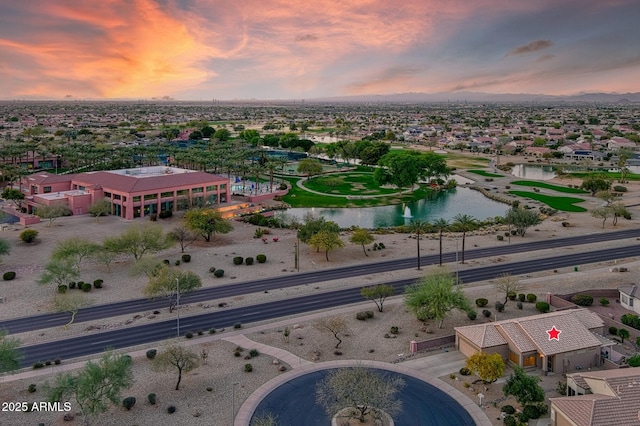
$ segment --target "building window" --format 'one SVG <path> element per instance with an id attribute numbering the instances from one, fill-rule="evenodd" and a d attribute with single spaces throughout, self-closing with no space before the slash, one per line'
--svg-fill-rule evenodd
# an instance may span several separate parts
<path id="1" fill-rule="evenodd" d="M 52 189 L 52 187 L 50 186 L 47 186 L 43 187 L 43 192 L 46 193 L 50 193 Z"/>
<path id="2" fill-rule="evenodd" d="M 121 200 L 121 196 L 118 194 L 114 194 L 113 197 L 114 200 Z"/>
<path id="3" fill-rule="evenodd" d="M 80 186 L 77 188 L 81 191 L 85 191 L 86 189 L 86 187 L 84 186 Z"/>
<path id="4" fill-rule="evenodd" d="M 203 191 L 203 187 L 200 187 L 196 188 L 192 188 L 192 193 L 202 193 Z"/>
<path id="5" fill-rule="evenodd" d="M 518 354 L 510 350 L 509 351 L 509 361 L 517 365 L 519 365 L 519 358 Z"/>
<path id="6" fill-rule="evenodd" d="M 161 194 L 161 198 L 173 198 L 174 194 L 174 192 L 172 191 L 168 192 L 162 192 Z"/>
<path id="7" fill-rule="evenodd" d="M 188 194 L 188 190 L 186 189 L 182 189 L 184 190 L 178 190 L 177 193 L 178 196 L 187 196 Z"/>
<path id="8" fill-rule="evenodd" d="M 133 202 L 140 202 L 141 200 L 141 196 L 134 196 L 133 198 Z"/>
<path id="9" fill-rule="evenodd" d="M 621 297 L 622 303 L 628 305 L 629 305 L 629 300 L 626 295 L 622 294 Z"/>
<path id="10" fill-rule="evenodd" d="M 104 197 L 107 198 L 112 198 L 112 194 L 110 192 L 106 192 L 105 190 L 104 195 Z"/>
<path id="11" fill-rule="evenodd" d="M 536 354 L 534 354 L 524 357 L 523 364 L 524 367 L 532 367 L 536 366 Z"/>
<path id="12" fill-rule="evenodd" d="M 73 190 L 77 190 L 78 189 L 78 185 L 77 184 L 73 184 L 72 188 Z"/>
<path id="13" fill-rule="evenodd" d="M 213 185 L 211 186 L 207 186 L 206 189 L 207 192 L 217 192 L 217 185 Z"/>
<path id="14" fill-rule="evenodd" d="M 226 191 L 226 189 L 227 185 L 225 184 L 221 184 L 220 186 L 220 190 L 222 191 Z"/>
<path id="15" fill-rule="evenodd" d="M 148 194 L 144 195 L 144 200 L 152 200 L 157 199 L 157 194 Z"/>

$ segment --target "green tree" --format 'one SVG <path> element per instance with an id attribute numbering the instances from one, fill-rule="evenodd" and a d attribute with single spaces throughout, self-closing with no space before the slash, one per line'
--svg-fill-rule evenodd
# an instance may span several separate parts
<path id="1" fill-rule="evenodd" d="M 98 200 L 90 205 L 88 208 L 88 213 L 95 217 L 97 222 L 101 216 L 106 216 L 111 214 L 111 203 L 105 199 L 101 199 L 103 200 Z"/>
<path id="2" fill-rule="evenodd" d="M 510 208 L 505 216 L 505 222 L 515 227 L 516 233 L 523 237 L 529 227 L 537 225 L 542 222 L 542 220 L 537 212 L 517 206 L 514 206 Z"/>
<path id="3" fill-rule="evenodd" d="M 510 376 L 503 387 L 503 392 L 505 396 L 512 395 L 521 406 L 528 404 L 533 404 L 539 402 L 543 402 L 545 397 L 544 389 L 539 384 L 538 377 L 526 374 L 524 370 L 518 366 L 514 366 L 514 371 Z"/>
<path id="4" fill-rule="evenodd" d="M 508 296 L 514 293 L 516 294 L 522 291 L 523 287 L 516 277 L 511 276 L 511 275 L 507 273 L 501 275 L 494 283 L 493 285 L 496 290 L 501 293 L 504 293 L 505 297 L 503 304 L 505 307 L 509 299 Z"/>
<path id="5" fill-rule="evenodd" d="M 52 261 L 69 261 L 73 266 L 76 272 L 80 273 L 82 262 L 92 256 L 102 248 L 100 246 L 86 239 L 76 237 L 72 237 L 58 242 L 56 246 L 53 250 L 51 256 Z"/>
<path id="6" fill-rule="evenodd" d="M 618 217 L 625 217 L 630 218 L 630 212 L 622 202 L 615 202 L 617 203 L 612 203 L 609 207 L 611 210 L 613 217 L 613 218 L 612 222 L 615 227 L 617 225 Z"/>
<path id="7" fill-rule="evenodd" d="M 297 236 L 304 244 L 310 244 L 311 238 L 321 230 L 337 233 L 339 232 L 339 228 L 338 224 L 332 221 L 326 221 L 324 217 L 316 217 L 310 214 L 306 214 L 303 219 L 304 224 L 298 228 Z"/>
<path id="8" fill-rule="evenodd" d="M 344 247 L 344 242 L 340 238 L 339 233 L 326 230 L 322 230 L 312 236 L 309 242 L 309 245 L 319 251 L 320 250 L 324 251 L 325 253 L 326 260 L 329 261 L 328 255 L 329 251 Z"/>
<path id="9" fill-rule="evenodd" d="M 375 170 L 373 178 L 377 185 L 392 184 L 401 190 L 404 188 L 410 188 L 421 179 L 429 180 L 434 177 L 440 177 L 444 178 L 448 175 L 449 171 L 446 165 L 446 161 L 444 157 L 432 152 L 421 153 L 416 151 L 394 151 L 384 155 L 378 162 L 379 167 Z"/>
<path id="10" fill-rule="evenodd" d="M 249 144 L 253 146 L 257 146 L 260 140 L 260 135 L 258 131 L 259 130 L 251 129 L 247 129 L 249 130 L 244 130 L 240 132 L 238 137 L 244 140 Z"/>
<path id="11" fill-rule="evenodd" d="M 350 238 L 350 243 L 361 245 L 363 249 L 364 254 L 368 257 L 365 247 L 364 245 L 374 243 L 375 239 L 367 229 L 361 228 L 356 228 L 353 232 Z"/>
<path id="12" fill-rule="evenodd" d="M 417 269 L 419 270 L 421 269 L 420 242 L 422 233 L 423 234 L 429 230 L 429 222 L 419 219 L 412 219 L 409 225 L 409 231 L 416 234 L 417 250 Z"/>
<path id="13" fill-rule="evenodd" d="M 19 238 L 24 242 L 28 244 L 34 243 L 39 233 L 37 230 L 33 229 L 25 229 L 20 233 Z"/>
<path id="14" fill-rule="evenodd" d="M 70 320 L 63 328 L 65 331 L 74 321 L 78 311 L 81 307 L 89 305 L 90 301 L 86 298 L 82 292 L 71 292 L 73 293 L 60 294 L 56 294 L 53 301 L 55 312 L 67 312 L 71 314 Z"/>
<path id="15" fill-rule="evenodd" d="M 318 404 L 324 407 L 328 415 L 332 416 L 344 409 L 349 408 L 355 411 L 360 422 L 365 422 L 365 416 L 369 414 L 379 418 L 381 410 L 391 416 L 397 415 L 402 410 L 402 402 L 396 396 L 406 384 L 401 377 L 388 375 L 369 368 L 358 367 L 331 370 L 325 378 L 316 385 L 316 400 Z"/>
<path id="16" fill-rule="evenodd" d="M 606 176 L 599 174 L 595 175 L 591 175 L 582 181 L 581 188 L 585 190 L 590 191 L 593 197 L 597 192 L 609 190 L 611 186 L 611 182 Z"/>
<path id="17" fill-rule="evenodd" d="M 176 369 L 178 373 L 178 378 L 175 389 L 178 390 L 182 379 L 182 374 L 190 371 L 198 367 L 200 358 L 199 358 L 198 354 L 178 345 L 172 345 L 157 355 L 153 360 L 153 365 L 156 370 L 164 371 Z"/>
<path id="18" fill-rule="evenodd" d="M 72 213 L 68 206 L 60 205 L 52 205 L 50 206 L 42 206 L 35 209 L 35 215 L 41 218 L 49 221 L 46 227 L 50 227 L 55 220 L 60 217 L 66 216 L 70 216 Z"/>
<path id="19" fill-rule="evenodd" d="M 363 287 L 361 290 L 361 295 L 366 299 L 373 300 L 377 307 L 379 312 L 383 312 L 383 306 L 385 301 L 387 297 L 393 296 L 395 292 L 395 288 L 393 286 L 386 284 L 376 284 L 378 285 L 367 287 Z"/>
<path id="20" fill-rule="evenodd" d="M 8 338 L 6 330 L 0 328 L 0 374 L 18 369 L 20 365 L 21 354 L 19 350 L 20 344 L 20 340 L 13 338 Z"/>
<path id="21" fill-rule="evenodd" d="M 441 269 L 427 275 L 418 282 L 405 288 L 405 305 L 421 320 L 425 320 L 431 318 L 439 321 L 439 328 L 442 328 L 443 321 L 447 314 L 454 309 L 456 309 L 466 312 L 472 309 L 471 304 L 464 294 L 460 286 L 455 286 L 455 277 L 448 271 L 444 271 Z"/>
<path id="22" fill-rule="evenodd" d="M 630 337 L 630 334 L 628 330 L 623 328 L 619 328 L 617 332 L 618 337 L 620 337 L 621 341 L 621 343 L 624 343 L 624 340 Z"/>
<path id="23" fill-rule="evenodd" d="M 220 141 L 228 141 L 231 136 L 231 134 L 229 130 L 225 128 L 221 128 L 216 130 L 213 136 L 215 140 L 216 139 Z"/>
<path id="24" fill-rule="evenodd" d="M 210 242 L 213 235 L 218 234 L 225 234 L 231 232 L 233 229 L 233 225 L 228 221 L 222 218 L 221 214 L 215 210 L 203 208 L 194 208 L 187 211 L 184 217 L 184 221 L 187 227 L 192 230 L 201 234 L 205 240 L 205 241 Z"/>
<path id="25" fill-rule="evenodd" d="M 21 191 L 10 187 L 6 187 L 0 196 L 1 198 L 12 201 L 18 208 L 22 208 L 22 201 L 24 200 L 25 196 Z"/>
<path id="26" fill-rule="evenodd" d="M 473 230 L 477 228 L 477 220 L 473 217 L 469 215 L 458 213 L 454 218 L 453 226 L 455 227 L 457 231 L 462 232 L 462 242 L 461 259 L 461 263 L 465 264 L 465 243 L 466 233 Z"/>
<path id="27" fill-rule="evenodd" d="M 150 298 L 154 298 L 159 297 L 168 298 L 170 302 L 170 313 L 175 307 L 179 297 L 202 286 L 201 278 L 195 273 L 191 271 L 184 271 L 176 269 L 172 269 L 163 264 L 154 268 L 149 274 L 149 282 L 143 291 L 146 296 Z"/>
<path id="28" fill-rule="evenodd" d="M 43 274 L 40 277 L 37 282 L 42 285 L 53 283 L 59 286 L 59 285 L 68 284 L 68 282 L 76 278 L 80 275 L 73 262 L 67 258 L 63 260 L 52 260 L 45 265 Z"/>
<path id="29" fill-rule="evenodd" d="M 602 206 L 604 207 L 599 207 L 595 208 L 590 211 L 591 216 L 598 219 L 602 219 L 602 227 L 604 230 L 606 220 L 610 217 L 613 216 L 613 211 L 610 207 Z"/>
<path id="30" fill-rule="evenodd" d="M 477 352 L 467 359 L 465 366 L 475 374 L 486 384 L 492 383 L 504 375 L 505 368 L 505 364 L 500 354 L 496 353 L 490 354 L 481 352 Z"/>
<path id="31" fill-rule="evenodd" d="M 106 412 L 110 403 L 117 406 L 121 404 L 121 392 L 133 385 L 132 360 L 129 355 L 114 355 L 110 353 L 105 353 L 97 364 L 89 360 L 83 369 L 74 377 L 70 372 L 58 375 L 52 385 L 46 384 L 45 391 L 50 402 L 60 402 L 67 401 L 73 397 L 84 416 L 93 416 Z"/>
<path id="32" fill-rule="evenodd" d="M 136 261 L 140 260 L 145 254 L 158 252 L 169 247 L 171 242 L 163 232 L 162 228 L 158 225 L 149 223 L 143 224 L 135 224 L 130 226 L 122 233 L 118 236 L 105 238 L 103 242 L 103 247 L 110 252 L 121 254 L 127 254 L 133 256 Z"/>
<path id="33" fill-rule="evenodd" d="M 439 266 L 442 266 L 443 260 L 443 245 L 442 241 L 443 237 L 443 232 L 449 228 L 449 224 L 447 220 L 442 218 L 438 218 L 432 225 L 438 230 L 439 236 Z"/>
<path id="34" fill-rule="evenodd" d="M 301 173 L 306 175 L 310 178 L 319 174 L 322 172 L 322 165 L 318 160 L 309 158 L 305 158 L 300 161 L 297 170 L 298 173 Z"/>

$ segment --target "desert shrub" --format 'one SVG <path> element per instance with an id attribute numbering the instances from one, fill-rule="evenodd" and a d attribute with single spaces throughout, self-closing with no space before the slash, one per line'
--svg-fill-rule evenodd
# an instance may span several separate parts
<path id="1" fill-rule="evenodd" d="M 167 412 L 168 414 L 172 414 L 176 412 L 176 407 L 172 405 L 168 407 L 167 408 Z"/>
<path id="2" fill-rule="evenodd" d="M 374 311 L 370 310 L 366 310 L 368 311 L 365 311 L 365 313 L 368 319 L 373 318 L 374 316 Z"/>
<path id="3" fill-rule="evenodd" d="M 38 234 L 38 231 L 34 229 L 25 229 L 20 233 L 19 238 L 24 242 L 29 244 L 30 243 L 34 242 Z"/>
<path id="4" fill-rule="evenodd" d="M 94 280 L 93 284 L 96 289 L 98 289 L 102 288 L 103 284 L 104 281 L 101 279 L 97 279 L 95 280 Z"/>
<path id="5" fill-rule="evenodd" d="M 216 268 L 214 267 L 210 267 L 209 270 L 210 273 L 214 273 L 216 270 Z"/>
<path id="6" fill-rule="evenodd" d="M 504 425 L 507 426 L 517 426 L 518 424 L 517 420 L 516 419 L 513 415 L 507 415 L 503 420 Z"/>
<path id="7" fill-rule="evenodd" d="M 566 227 L 570 227 L 570 225 L 571 227 L 570 222 L 564 221 L 560 223 L 563 225 L 561 226 Z"/>
<path id="8" fill-rule="evenodd" d="M 580 306 L 591 306 L 593 302 L 593 298 L 591 295 L 585 294 L 576 294 L 578 295 L 574 295 L 571 299 L 572 302 Z"/>
<path id="9" fill-rule="evenodd" d="M 519 301 L 516 304 L 517 308 L 519 309 L 523 309 L 523 303 Z"/>
<path id="10" fill-rule="evenodd" d="M 240 357 L 241 356 L 241 352 L 237 350 L 234 352 L 234 356 L 236 357 Z"/>
<path id="11" fill-rule="evenodd" d="M 47 360 L 46 362 L 45 360 L 45 365 L 48 366 L 49 366 L 53 363 L 52 362 L 51 360 Z"/>
<path id="12" fill-rule="evenodd" d="M 187 332 L 185 335 L 186 338 L 189 339 L 193 338 L 193 333 L 191 332 Z"/>
<path id="13" fill-rule="evenodd" d="M 484 298 L 479 298 L 475 300 L 475 302 L 478 307 L 482 307 L 487 306 L 488 302 L 488 299 Z"/>
<path id="14" fill-rule="evenodd" d="M 637 316 L 633 314 L 625 314 L 621 316 L 621 322 L 626 325 L 633 326 L 634 321 L 636 321 Z"/>
<path id="15" fill-rule="evenodd" d="M 204 331 L 202 330 L 198 330 L 197 333 L 200 337 L 201 336 L 204 334 Z"/>
<path id="16" fill-rule="evenodd" d="M 176 265 L 174 266 L 179 266 L 181 264 L 181 260 L 177 259 L 179 260 L 175 260 L 174 264 Z"/>
<path id="17" fill-rule="evenodd" d="M 82 286 L 82 290 L 85 292 L 90 292 L 92 288 L 92 285 L 89 283 L 84 283 Z"/>
<path id="18" fill-rule="evenodd" d="M 33 364 L 33 369 L 39 369 L 44 367 L 44 363 L 40 361 L 38 361 Z"/>
<path id="19" fill-rule="evenodd" d="M 252 372 L 253 370 L 252 364 L 248 363 L 244 365 L 244 371 L 247 372 Z"/>
<path id="20" fill-rule="evenodd" d="M 253 265 L 254 261 L 254 258 L 252 257 L 247 257 L 245 260 L 245 264 L 248 265 Z"/>
<path id="21" fill-rule="evenodd" d="M 189 263 L 191 260 L 191 255 L 187 254 L 184 254 L 181 256 L 182 262 L 187 263 Z"/>
<path id="22" fill-rule="evenodd" d="M 384 244 L 385 243 L 380 242 L 379 244 L 378 242 L 378 248 L 380 249 L 384 249 L 386 248 Z"/>
<path id="23" fill-rule="evenodd" d="M 37 389 L 36 384 L 29 384 L 28 388 L 28 392 L 31 393 L 35 393 Z"/>
<path id="24" fill-rule="evenodd" d="M 629 358 L 627 362 L 630 367 L 640 367 L 640 354 L 638 355 L 636 355 L 630 358 Z"/>
<path id="25" fill-rule="evenodd" d="M 535 405 L 526 405 L 523 409 L 523 414 L 525 415 L 530 419 L 536 419 L 540 417 L 540 412 L 539 408 Z"/>
<path id="26" fill-rule="evenodd" d="M 8 281 L 13 280 L 16 276 L 16 272 L 12 271 L 8 271 L 3 274 L 3 280 Z"/>
<path id="27" fill-rule="evenodd" d="M 567 385 L 566 381 L 558 381 L 556 390 L 560 395 L 565 396 L 567 395 Z"/>
<path id="28" fill-rule="evenodd" d="M 467 376 L 471 374 L 471 370 L 465 367 L 462 367 L 459 371 L 460 374 L 464 376 Z"/>
<path id="29" fill-rule="evenodd" d="M 491 315 L 491 311 L 490 311 L 486 309 L 482 311 L 483 316 L 486 316 L 484 317 L 489 318 Z"/>
<path id="30" fill-rule="evenodd" d="M 224 270 L 220 269 L 218 269 L 214 271 L 214 276 L 218 278 L 222 277 L 224 274 Z"/>
<path id="31" fill-rule="evenodd" d="M 518 300 L 521 302 L 525 302 L 526 298 L 526 295 L 521 293 L 522 294 L 518 294 Z"/>
<path id="32" fill-rule="evenodd" d="M 166 219 L 172 217 L 172 211 L 168 210 L 164 210 L 159 213 L 158 216 L 161 219 Z"/>
<path id="33" fill-rule="evenodd" d="M 157 350 L 155 349 L 151 349 L 146 351 L 146 357 L 149 359 L 154 359 L 157 354 Z"/>
<path id="34" fill-rule="evenodd" d="M 67 285 L 61 284 L 62 285 L 58 285 L 58 293 L 66 293 L 67 289 L 68 289 Z"/>
<path id="35" fill-rule="evenodd" d="M 507 414 L 513 414 L 515 413 L 515 409 L 513 406 L 509 405 L 505 405 L 501 407 L 501 412 L 503 412 Z"/>
<path id="36" fill-rule="evenodd" d="M 213 387 L 210 386 L 205 389 L 209 392 L 212 392 L 213 391 Z"/>
<path id="37" fill-rule="evenodd" d="M 511 291 L 507 293 L 507 296 L 509 300 L 514 301 L 516 299 L 517 295 L 516 293 Z"/>
<path id="38" fill-rule="evenodd" d="M 504 239 L 505 238 L 501 235 L 497 235 L 497 239 L 500 241 L 503 241 Z"/>
<path id="39" fill-rule="evenodd" d="M 130 410 L 134 406 L 136 402 L 136 398 L 134 397 L 127 397 L 123 399 L 122 406 L 128 410 Z"/>
<path id="40" fill-rule="evenodd" d="M 495 304 L 495 308 L 497 312 L 503 312 L 505 307 L 503 303 L 499 302 L 496 302 Z"/>
<path id="41" fill-rule="evenodd" d="M 610 302 L 608 298 L 605 297 L 601 297 L 599 300 L 600 305 L 603 306 L 608 306 Z"/>
<path id="42" fill-rule="evenodd" d="M 538 311 L 543 313 L 547 313 L 549 311 L 550 307 L 550 305 L 546 302 L 540 301 L 542 302 L 537 302 L 535 306 Z"/>
<path id="43" fill-rule="evenodd" d="M 608 329 L 609 334 L 616 336 L 618 331 L 617 327 L 611 326 Z"/>
<path id="44" fill-rule="evenodd" d="M 527 294 L 526 298 L 529 303 L 535 303 L 537 299 L 537 296 L 534 294 Z"/>
<path id="45" fill-rule="evenodd" d="M 517 413 L 515 417 L 516 417 L 517 421 L 521 423 L 519 424 L 527 424 L 529 420 L 529 418 L 525 413 L 521 412 L 519 413 Z"/>
<path id="46" fill-rule="evenodd" d="M 258 254 L 256 257 L 256 261 L 259 263 L 265 263 L 267 259 L 265 254 Z"/>
<path id="47" fill-rule="evenodd" d="M 399 328 L 396 326 L 391 326 L 390 329 L 390 333 L 395 335 L 399 334 Z"/>
<path id="48" fill-rule="evenodd" d="M 72 281 L 70 283 L 69 281 L 68 288 L 70 289 L 74 289 L 76 286 L 76 282 Z"/>
<path id="49" fill-rule="evenodd" d="M 162 262 L 164 263 L 162 264 L 169 265 L 170 265 L 170 260 L 166 259 L 165 258 Z"/>
<path id="50" fill-rule="evenodd" d="M 216 329 L 215 328 L 211 328 L 208 333 L 210 334 L 214 334 L 216 333 Z"/>
<path id="51" fill-rule="evenodd" d="M 157 217 L 158 217 L 157 213 L 153 213 L 149 215 L 149 220 L 154 222 L 157 221 Z"/>
<path id="52" fill-rule="evenodd" d="M 242 264 L 244 260 L 243 257 L 239 256 L 235 256 L 233 259 L 233 264 L 236 265 L 240 265 Z"/>
<path id="53" fill-rule="evenodd" d="M 285 183 L 281 183 L 279 187 L 279 190 L 285 190 L 287 189 L 287 185 Z"/>
<path id="54" fill-rule="evenodd" d="M 54 358 L 54 363 L 55 365 L 59 365 L 61 364 L 61 360 L 60 358 L 56 358 L 55 360 Z"/>
<path id="55" fill-rule="evenodd" d="M 627 192 L 627 188 L 625 186 L 619 185 L 615 185 L 613 188 L 614 191 L 619 192 Z"/>
<path id="56" fill-rule="evenodd" d="M 82 290 L 85 283 L 84 281 L 79 281 L 76 286 L 77 289 Z"/>
<path id="57" fill-rule="evenodd" d="M 365 312 L 357 312 L 356 317 L 357 320 L 364 321 L 367 319 L 367 316 Z"/>
<path id="58" fill-rule="evenodd" d="M 156 403 L 156 394 L 154 393 L 149 393 L 147 398 L 149 402 L 151 405 L 155 405 Z"/>
<path id="59" fill-rule="evenodd" d="M 470 320 L 475 320 L 477 318 L 477 314 L 476 311 L 469 311 L 468 310 L 467 315 Z"/>
<path id="60" fill-rule="evenodd" d="M 242 324 L 240 323 L 235 323 L 233 326 L 234 329 L 240 329 L 242 328 Z"/>
<path id="61" fill-rule="evenodd" d="M 260 355 L 259 351 L 256 349 L 251 349 L 249 352 L 250 357 L 252 358 L 256 357 Z"/>

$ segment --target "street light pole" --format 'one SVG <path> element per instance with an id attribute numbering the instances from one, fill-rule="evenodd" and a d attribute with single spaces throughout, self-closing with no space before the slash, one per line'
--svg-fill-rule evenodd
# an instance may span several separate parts
<path id="1" fill-rule="evenodd" d="M 459 272 L 458 253 L 458 240 L 457 238 L 455 239 L 456 243 L 456 285 L 460 284 L 459 283 Z"/>
<path id="2" fill-rule="evenodd" d="M 180 299 L 179 280 L 180 279 L 176 278 L 176 283 L 177 289 L 176 300 L 177 320 L 177 336 L 179 339 L 180 335 L 180 314 L 179 307 L 180 309 L 179 303 Z"/>
<path id="3" fill-rule="evenodd" d="M 232 385 L 232 426 L 235 420 L 235 386 L 239 384 L 239 382 L 233 382 Z"/>

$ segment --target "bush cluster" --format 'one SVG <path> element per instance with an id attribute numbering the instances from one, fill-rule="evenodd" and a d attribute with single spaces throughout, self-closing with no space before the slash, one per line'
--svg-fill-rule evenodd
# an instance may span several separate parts
<path id="1" fill-rule="evenodd" d="M 467 312 L 467 315 L 470 320 L 475 320 L 477 318 L 477 314 L 476 311 L 472 310 Z"/>
<path id="2" fill-rule="evenodd" d="M 233 264 L 236 265 L 240 265 L 244 262 L 244 258 L 240 256 L 235 256 L 233 259 Z"/>
<path id="3" fill-rule="evenodd" d="M 522 308 L 523 310 L 523 303 L 519 301 L 516 304 L 517 308 L 521 310 Z"/>
<path id="4" fill-rule="evenodd" d="M 395 335 L 399 334 L 399 327 L 395 326 L 391 326 L 390 329 L 390 333 Z"/>
<path id="5" fill-rule="evenodd" d="M 166 211 L 161 211 L 158 215 L 159 218 L 162 219 L 166 219 L 172 217 L 172 211 L 168 210 L 164 210 Z"/>
<path id="6" fill-rule="evenodd" d="M 258 254 L 256 257 L 256 261 L 259 263 L 265 263 L 267 259 L 265 254 Z"/>
<path id="7" fill-rule="evenodd" d="M 501 407 L 501 411 L 507 414 L 513 414 L 515 413 L 515 409 L 513 406 L 509 405 L 505 405 Z"/>
<path id="8" fill-rule="evenodd" d="M 487 318 L 489 318 L 491 315 L 491 311 L 490 311 L 486 309 L 482 311 L 483 316 Z"/>
<path id="9" fill-rule="evenodd" d="M 123 399 L 122 405 L 125 409 L 130 410 L 134 406 L 136 402 L 136 398 L 134 397 L 127 397 Z"/>
<path id="10" fill-rule="evenodd" d="M 189 263 L 191 260 L 191 255 L 187 254 L 184 254 L 181 256 L 182 262 L 187 263 Z"/>
<path id="11" fill-rule="evenodd" d="M 591 306 L 593 302 L 593 298 L 591 295 L 585 294 L 577 294 L 577 295 L 572 296 L 571 301 L 577 305 L 582 306 Z"/>
<path id="12" fill-rule="evenodd" d="M 245 264 L 248 265 L 253 265 L 254 261 L 254 258 L 252 257 L 247 257 L 245 260 Z"/>
<path id="13" fill-rule="evenodd" d="M 484 298 L 479 298 L 475 300 L 476 305 L 479 307 L 483 307 L 487 306 L 488 302 L 488 299 Z"/>
<path id="14" fill-rule="evenodd" d="M 537 299 L 537 296 L 534 294 L 527 294 L 526 297 L 528 302 L 531 303 L 535 303 Z"/>
<path id="15" fill-rule="evenodd" d="M 104 281 L 101 279 L 97 279 L 93 281 L 94 288 L 98 289 L 102 288 Z"/>
<path id="16" fill-rule="evenodd" d="M 526 298 L 526 295 L 521 293 L 522 294 L 518 294 L 518 300 L 521 302 L 525 302 Z"/>
<path id="17" fill-rule="evenodd" d="M 495 304 L 495 308 L 497 312 L 503 312 L 505 307 L 503 303 L 499 302 L 496 302 Z"/>
<path id="18" fill-rule="evenodd" d="M 537 302 L 535 306 L 537 311 L 544 313 L 545 313 L 549 312 L 550 308 L 550 307 L 549 303 L 541 301 L 539 302 Z"/>
<path id="19" fill-rule="evenodd" d="M 8 271 L 3 274 L 3 280 L 8 281 L 13 280 L 16 276 L 16 272 L 12 271 Z"/>
<path id="20" fill-rule="evenodd" d="M 149 393 L 147 399 L 148 397 L 148 400 L 151 405 L 155 405 L 156 403 L 156 394 L 154 393 Z"/>
<path id="21" fill-rule="evenodd" d="M 19 238 L 24 242 L 29 244 L 35 241 L 36 238 L 38 234 L 38 231 L 34 229 L 25 229 L 20 233 Z"/>
<path id="22" fill-rule="evenodd" d="M 217 269 L 213 272 L 215 277 L 219 278 L 223 276 L 224 274 L 224 270 L 220 269 Z"/>
<path id="23" fill-rule="evenodd" d="M 59 294 L 60 293 L 66 293 L 67 289 L 68 289 L 67 285 L 62 284 L 57 286 L 59 287 L 57 289 Z"/>
<path id="24" fill-rule="evenodd" d="M 507 296 L 509 300 L 514 301 L 516 299 L 517 295 L 515 292 L 511 291 L 507 293 Z"/>
<path id="25" fill-rule="evenodd" d="M 252 364 L 248 363 L 244 365 L 244 371 L 247 372 L 252 372 L 253 370 Z"/>
<path id="26" fill-rule="evenodd" d="M 155 358 L 157 354 L 157 350 L 155 349 L 150 349 L 146 351 L 146 357 L 149 359 L 153 359 Z"/>
<path id="27" fill-rule="evenodd" d="M 471 374 L 471 370 L 465 367 L 462 367 L 459 371 L 460 374 L 464 376 L 467 376 Z"/>
<path id="28" fill-rule="evenodd" d="M 632 314 L 625 314 L 621 316 L 621 322 L 624 324 L 640 330 L 640 318 L 638 315 Z"/>
<path id="29" fill-rule="evenodd" d="M 366 311 L 362 311 L 357 313 L 355 318 L 361 321 L 365 321 L 366 320 L 374 317 L 374 312 L 370 310 Z"/>

